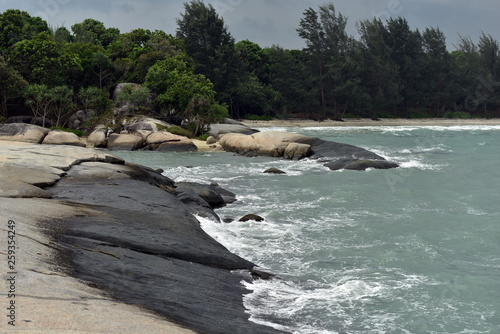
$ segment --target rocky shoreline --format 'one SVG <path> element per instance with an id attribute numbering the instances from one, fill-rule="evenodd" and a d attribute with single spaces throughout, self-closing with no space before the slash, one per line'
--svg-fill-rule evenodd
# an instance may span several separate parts
<path id="1" fill-rule="evenodd" d="M 176 183 L 157 170 L 133 164 L 100 150 L 86 147 L 85 142 L 60 133 L 25 124 L 10 124 L 0 127 L 0 206 L 4 225 L 0 243 L 8 245 L 8 222 L 14 222 L 17 234 L 19 267 L 15 268 L 19 285 L 15 302 L 19 307 L 16 320 L 18 328 L 48 332 L 71 331 L 122 333 L 201 333 L 280 333 L 280 331 L 250 322 L 243 304 L 243 295 L 249 293 L 240 282 L 244 280 L 266 279 L 270 274 L 260 272 L 256 265 L 231 253 L 202 230 L 195 215 L 219 221 L 214 209 L 235 202 L 236 196 L 214 184 Z M 284 132 L 258 132 L 240 124 L 214 125 L 213 134 L 218 140 L 217 146 L 227 151 L 251 156 L 262 155 L 298 160 L 307 157 L 316 159 L 332 170 L 342 169 L 393 168 L 398 166 L 362 148 Z M 102 317 L 106 313 L 115 320 L 111 325 Z M 57 136 L 59 145 L 46 141 Z M 155 319 L 153 324 L 143 324 L 149 319 Z"/>
<path id="2" fill-rule="evenodd" d="M 16 320 L 17 329 L 50 331 L 77 330 L 92 332 L 132 333 L 189 333 L 190 331 L 161 319 L 158 315 L 200 333 L 236 333 L 240 332 L 275 333 L 279 331 L 249 322 L 241 299 L 247 292 L 240 282 L 253 279 L 255 265 L 231 253 L 206 234 L 200 227 L 192 213 L 213 212 L 213 208 L 231 201 L 231 194 L 215 186 L 176 184 L 158 171 L 132 164 L 98 150 L 68 146 L 42 145 L 13 142 L 0 142 L 0 187 L 2 222 L 15 221 L 19 248 L 18 255 L 18 294 L 15 301 L 19 307 Z M 101 318 L 110 304 L 109 316 L 120 317 L 116 323 L 110 324 Z M 155 325 L 142 325 L 145 319 L 155 319 Z M 6 246 L 7 241 L 3 232 L 1 243 Z M 126 314 L 123 308 L 135 310 Z"/>

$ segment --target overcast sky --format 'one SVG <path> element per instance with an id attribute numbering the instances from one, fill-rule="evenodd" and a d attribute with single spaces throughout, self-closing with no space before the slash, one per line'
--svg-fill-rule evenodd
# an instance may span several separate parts
<path id="1" fill-rule="evenodd" d="M 335 0 L 336 10 L 348 17 L 348 34 L 357 37 L 355 25 L 360 20 L 371 19 L 375 16 L 385 20 L 390 17 L 404 16 L 413 29 L 417 28 L 422 32 L 428 27 L 438 27 L 445 33 L 450 51 L 454 49 L 458 34 L 471 37 L 473 41 L 477 42 L 482 31 L 500 41 L 500 3 L 496 0 L 478 0 L 474 1 L 456 0 Z M 53 26 L 64 26 L 70 29 L 71 25 L 87 18 L 92 18 L 103 22 L 106 27 L 117 27 L 123 33 L 138 28 L 154 30 L 158 29 L 174 35 L 177 27 L 176 20 L 183 11 L 183 4 L 186 0 L 56 0 L 0 0 L 0 13 L 10 8 L 25 10 L 33 16 L 39 16 L 45 19 Z M 211 3 L 222 17 L 236 41 L 247 39 L 257 43 L 263 48 L 275 44 L 290 49 L 302 49 L 305 44 L 298 36 L 296 31 L 304 10 L 310 7 L 315 8 L 330 0 L 205 0 L 205 3 Z"/>

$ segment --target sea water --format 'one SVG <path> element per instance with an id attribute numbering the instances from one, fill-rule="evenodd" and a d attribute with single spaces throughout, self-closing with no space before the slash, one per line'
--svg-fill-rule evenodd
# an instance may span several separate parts
<path id="1" fill-rule="evenodd" d="M 171 154 L 139 152 L 118 154 L 130 161 L 165 170 L 165 175 L 177 181 L 217 182 L 223 187 L 237 194 L 238 202 L 216 211 L 220 217 L 233 223 L 222 224 L 199 218 L 205 231 L 233 252 L 259 265 L 261 269 L 277 275 L 274 279 L 243 283 L 252 292 L 243 297 L 252 321 L 294 333 L 307 334 L 346 333 L 477 333 L 500 334 L 500 126 L 462 126 L 457 127 L 373 127 L 281 128 L 263 129 L 295 132 L 314 137 L 363 147 L 400 164 L 400 168 L 388 170 L 346 171 L 331 171 L 314 160 L 289 161 L 265 157 L 247 158 L 224 152 Z M 263 222 L 238 222 L 239 218 L 250 213 L 266 218 Z M 271 166 L 285 171 L 287 175 L 271 175 L 262 173 Z"/>

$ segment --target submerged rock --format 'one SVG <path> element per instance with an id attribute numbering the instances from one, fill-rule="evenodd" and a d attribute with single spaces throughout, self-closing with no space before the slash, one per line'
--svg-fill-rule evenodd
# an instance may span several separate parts
<path id="1" fill-rule="evenodd" d="M 266 170 L 262 173 L 273 174 L 285 174 L 287 173 L 279 169 L 275 168 L 270 168 Z"/>
<path id="2" fill-rule="evenodd" d="M 254 214 L 248 214 L 238 220 L 241 222 L 245 222 L 250 221 L 252 220 L 257 222 L 261 222 L 265 220 L 264 218 Z"/>

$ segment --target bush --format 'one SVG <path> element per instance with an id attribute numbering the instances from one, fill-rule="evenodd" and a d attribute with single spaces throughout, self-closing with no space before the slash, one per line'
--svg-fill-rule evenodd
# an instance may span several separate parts
<path id="1" fill-rule="evenodd" d="M 189 131 L 178 126 L 171 126 L 167 128 L 166 131 L 176 135 L 184 136 L 190 138 L 192 137 L 192 133 Z"/>
<path id="2" fill-rule="evenodd" d="M 417 119 L 432 118 L 432 116 L 428 111 L 418 110 L 414 110 L 416 111 L 412 111 L 409 116 L 410 119 Z"/>
<path id="3" fill-rule="evenodd" d="M 471 117 L 471 115 L 467 112 L 448 112 L 443 115 L 444 118 L 453 119 L 470 119 Z"/>
<path id="4" fill-rule="evenodd" d="M 78 130 L 72 129 L 64 128 L 60 126 L 56 126 L 49 128 L 53 130 L 58 130 L 72 133 L 76 134 L 79 138 L 80 137 L 86 136 L 86 132 L 82 130 Z"/>
<path id="5" fill-rule="evenodd" d="M 263 115 L 261 116 L 253 114 L 246 114 L 245 117 L 246 120 L 264 121 L 269 121 L 273 120 L 273 117 L 268 115 Z"/>
<path id="6" fill-rule="evenodd" d="M 198 139 L 204 141 L 205 141 L 211 136 L 208 134 L 203 134 L 199 136 Z"/>

